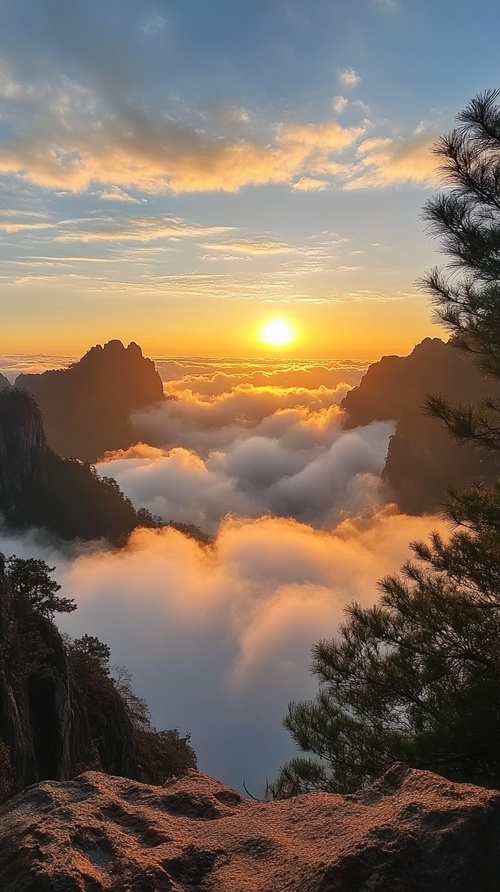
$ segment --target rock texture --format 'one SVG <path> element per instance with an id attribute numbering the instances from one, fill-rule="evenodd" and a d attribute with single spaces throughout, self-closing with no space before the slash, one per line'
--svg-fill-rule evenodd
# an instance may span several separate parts
<path id="1" fill-rule="evenodd" d="M 34 402 L 24 395 L 13 390 L 2 392 L 0 399 L 0 503 L 4 511 L 14 510 L 19 503 L 24 500 L 26 491 L 38 489 L 43 485 L 44 478 L 43 467 L 43 456 L 47 447 L 40 411 Z"/>
<path id="2" fill-rule="evenodd" d="M 32 397 L 28 393 L 15 389 L 0 391 L 0 511 L 11 526 L 22 528 L 38 526 L 55 533 L 61 538 L 91 540 L 103 537 L 119 546 L 136 526 L 154 526 L 158 523 L 145 511 L 136 512 L 132 504 L 123 494 L 114 480 L 101 479 L 89 465 L 80 461 L 61 458 L 48 448 L 40 412 Z"/>
<path id="3" fill-rule="evenodd" d="M 448 487 L 464 487 L 472 478 L 495 479 L 500 473 L 500 458 L 469 445 L 459 445 L 439 421 L 425 415 L 423 405 L 427 394 L 443 394 L 451 403 L 466 402 L 479 402 L 492 395 L 500 398 L 500 390 L 497 383 L 481 375 L 470 359 L 440 340 L 427 338 L 415 347 L 408 357 L 387 356 L 369 367 L 359 386 L 348 393 L 341 404 L 347 413 L 346 426 L 351 428 L 378 420 L 394 419 L 397 423 L 395 434 L 391 439 L 385 467 L 382 476 L 388 485 L 390 494 L 404 512 L 417 514 L 436 509 L 444 501 Z"/>
<path id="4" fill-rule="evenodd" d="M 111 681 L 101 688 L 98 699 L 95 691 L 75 679 L 71 673 L 62 639 L 55 625 L 46 617 L 18 605 L 4 573 L 3 559 L 0 559 L 0 743 L 8 748 L 10 765 L 9 778 L 0 772 L 0 787 L 9 783 L 15 791 L 44 778 L 67 780 L 84 767 L 97 767 L 119 774 L 137 776 L 133 732 L 122 702 Z M 33 654 L 39 653 L 38 666 L 33 666 Z"/>
<path id="5" fill-rule="evenodd" d="M 19 375 L 14 387 L 27 390 L 35 399 L 43 415 L 48 445 L 60 456 L 77 458 L 93 463 L 107 451 L 131 446 L 137 439 L 130 424 L 130 414 L 136 410 L 165 399 L 161 379 L 155 368 L 153 361 L 144 357 L 140 347 L 132 341 L 126 349 L 120 341 L 112 340 L 103 346 L 95 346 L 78 362 L 67 369 L 47 371 L 41 374 Z"/>
<path id="6" fill-rule="evenodd" d="M 498 892 L 500 871 L 500 793 L 466 785 L 455 785 L 437 776 L 396 765 L 368 790 L 349 796 L 317 793 L 270 803 L 252 803 L 208 776 L 193 771 L 158 788 L 90 772 L 69 783 L 39 783 L 0 808 L 0 886 L 3 892 L 102 892 L 178 892 L 197 889 L 213 892 L 439 892 Z"/>

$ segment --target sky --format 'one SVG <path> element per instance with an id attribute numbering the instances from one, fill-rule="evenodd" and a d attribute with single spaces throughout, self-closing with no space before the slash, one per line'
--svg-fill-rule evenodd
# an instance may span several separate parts
<path id="1" fill-rule="evenodd" d="M 279 355 L 377 359 L 383 353 L 406 353 L 427 334 L 438 334 L 428 302 L 414 283 L 436 260 L 436 246 L 426 236 L 420 208 L 439 184 L 430 147 L 476 93 L 499 85 L 498 37 L 500 10 L 495 0 L 276 0 L 143 0 L 86 0 L 0 0 L 0 277 L 2 316 L 0 351 L 5 354 L 44 353 L 80 355 L 92 345 L 114 338 L 138 341 L 148 356 L 261 356 L 278 351 L 259 337 L 265 321 L 278 315 L 294 327 L 295 337 Z"/>

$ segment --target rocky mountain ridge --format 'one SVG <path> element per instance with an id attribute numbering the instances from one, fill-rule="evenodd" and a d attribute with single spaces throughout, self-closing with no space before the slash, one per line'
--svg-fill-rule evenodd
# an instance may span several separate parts
<path id="1" fill-rule="evenodd" d="M 121 544 L 136 526 L 155 526 L 156 522 L 146 511 L 137 511 L 112 479 L 100 478 L 88 463 L 59 457 L 48 446 L 40 410 L 29 393 L 14 389 L 0 391 L 0 510 L 9 526 L 18 528 L 41 527 L 67 540 L 76 539 L 88 540 L 104 538 L 117 545 Z"/>
<path id="2" fill-rule="evenodd" d="M 4 892 L 52 892 L 57 889 L 84 892 L 183 892 L 195 889 L 217 892 L 405 892 L 497 892 L 500 872 L 500 792 L 451 783 L 433 774 L 395 765 L 368 789 L 348 796 L 317 792 L 275 802 L 252 802 L 210 777 L 192 770 L 159 788 L 89 772 L 68 783 L 51 782 L 35 785 L 0 808 L 0 886 Z"/>
<path id="3" fill-rule="evenodd" d="M 106 451 L 127 448 L 137 441 L 129 418 L 134 411 L 164 400 L 163 385 L 153 361 L 143 356 L 141 348 L 133 341 L 126 347 L 117 339 L 92 347 L 78 362 L 66 369 L 51 370 L 38 374 L 22 374 L 16 378 L 15 387 L 29 392 L 35 399 L 43 415 L 48 446 L 60 456 L 77 458 L 94 464 Z"/>
<path id="4" fill-rule="evenodd" d="M 396 430 L 391 440 L 382 477 L 387 484 L 389 497 L 394 499 L 402 511 L 415 514 L 436 510 L 444 501 L 448 487 L 463 488 L 471 479 L 479 478 L 491 481 L 500 475 L 500 458 L 468 444 L 462 445 L 456 442 L 439 421 L 424 414 L 424 402 L 427 394 L 441 394 L 451 403 L 479 402 L 490 396 L 500 396 L 498 383 L 482 375 L 469 357 L 437 338 L 425 338 L 407 357 L 387 356 L 370 366 L 358 387 L 348 392 L 341 404 L 346 413 L 345 427 L 352 428 L 378 420 L 396 420 Z"/>

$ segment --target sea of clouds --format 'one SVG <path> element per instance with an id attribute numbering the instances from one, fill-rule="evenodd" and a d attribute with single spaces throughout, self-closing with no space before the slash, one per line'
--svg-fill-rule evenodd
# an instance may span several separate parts
<path id="1" fill-rule="evenodd" d="M 347 389 L 360 381 L 363 363 L 283 363 L 276 367 L 264 363 L 187 360 L 158 361 L 169 401 L 133 417 L 139 445 L 107 455 L 98 466 L 100 474 L 113 476 L 138 508 L 144 506 L 167 520 L 195 524 L 212 537 L 207 546 L 172 529 L 138 530 L 120 552 L 100 543 L 79 548 L 54 542 L 35 531 L 22 537 L 0 534 L 0 550 L 7 554 L 43 556 L 56 570 L 65 595 L 76 599 L 79 609 L 59 622 L 72 635 L 95 634 L 111 646 L 113 662 L 132 671 L 135 691 L 149 702 L 156 727 L 178 727 L 182 734 L 190 731 L 201 769 L 241 789 L 243 780 L 257 796 L 295 749 L 281 722 L 289 701 L 313 696 L 317 687 L 309 672 L 311 645 L 320 638 L 332 636 L 342 619 L 344 606 L 354 600 L 369 605 L 377 599 L 377 580 L 396 570 L 409 554 L 407 543 L 445 525 L 438 518 L 401 516 L 390 504 L 379 479 L 394 425 L 387 421 L 345 431 L 339 404 Z"/>

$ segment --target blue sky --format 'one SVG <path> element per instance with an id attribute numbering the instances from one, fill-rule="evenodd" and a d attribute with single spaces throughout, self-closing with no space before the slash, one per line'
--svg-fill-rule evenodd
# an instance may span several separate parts
<path id="1" fill-rule="evenodd" d="M 278 314 L 294 323 L 298 337 L 289 350 L 303 355 L 376 357 L 383 352 L 405 352 L 426 334 L 437 334 L 426 299 L 415 289 L 415 279 L 436 261 L 436 246 L 426 238 L 419 210 L 438 185 L 430 146 L 476 93 L 499 84 L 498 41 L 500 8 L 490 0 L 433 3 L 404 0 L 276 0 L 272 1 L 187 0 L 172 2 L 3 0 L 0 42 L 0 280 L 3 318 L 0 347 L 4 352 L 79 351 L 110 337 L 138 340 L 148 353 L 233 355 L 259 353 L 257 331 L 266 318 Z"/>

